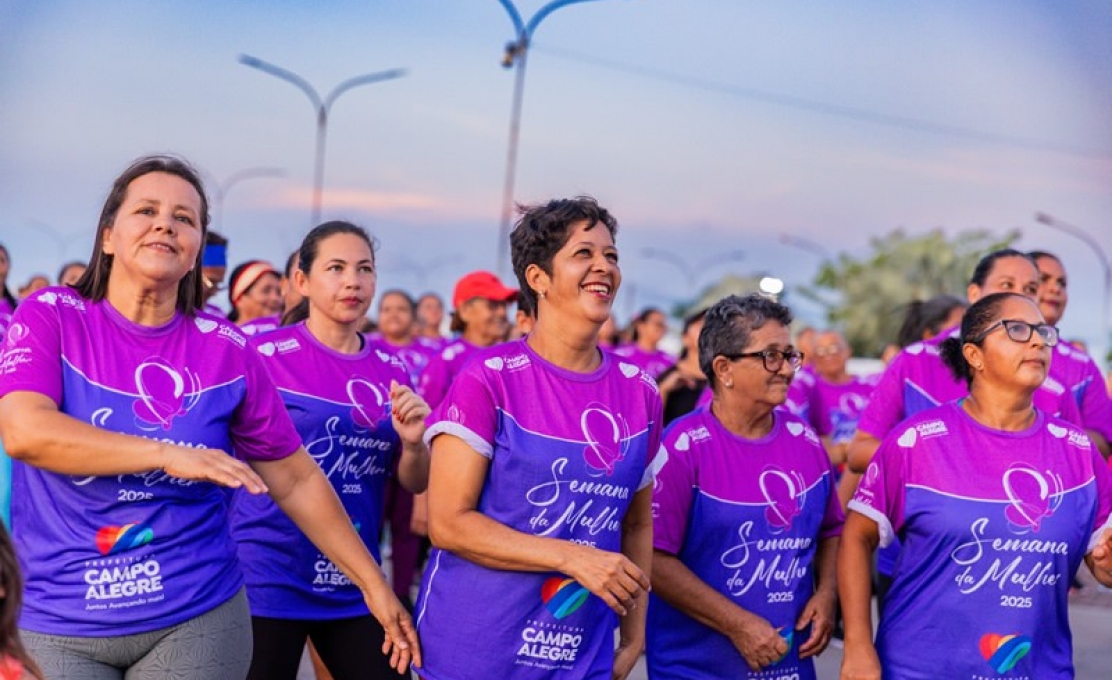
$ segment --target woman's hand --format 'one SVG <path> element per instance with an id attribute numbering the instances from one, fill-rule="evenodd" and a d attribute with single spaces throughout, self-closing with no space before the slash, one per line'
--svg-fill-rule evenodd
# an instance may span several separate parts
<path id="1" fill-rule="evenodd" d="M 409 387 L 400 385 L 395 381 L 391 381 L 390 394 L 393 427 L 404 444 L 421 444 L 426 428 L 425 421 L 431 410 L 427 403 Z"/>
<path id="2" fill-rule="evenodd" d="M 623 680 L 630 674 L 637 662 L 644 647 L 643 640 L 638 641 L 628 640 L 623 637 L 620 641 L 618 647 L 615 652 L 613 669 L 612 674 L 612 680 Z"/>
<path id="3" fill-rule="evenodd" d="M 641 569 L 623 554 L 572 543 L 567 544 L 573 548 L 573 553 L 566 561 L 567 566 L 564 571 L 593 594 L 599 597 L 620 616 L 624 616 L 635 607 L 636 598 L 651 587 L 649 580 Z"/>
<path id="4" fill-rule="evenodd" d="M 262 494 L 268 491 L 267 486 L 255 471 L 245 463 L 219 449 L 200 449 L 167 444 L 161 454 L 164 461 L 161 468 L 166 474 L 179 479 L 208 482 L 235 489 L 241 488 L 252 494 Z"/>
<path id="5" fill-rule="evenodd" d="M 752 671 L 758 671 L 781 660 L 790 651 L 787 642 L 771 624 L 762 617 L 746 612 L 739 625 L 727 635 L 735 647 L 743 657 Z"/>
<path id="6" fill-rule="evenodd" d="M 846 645 L 840 675 L 840 680 L 881 680 L 881 666 L 874 646 L 870 643 L 859 645 Z"/>
<path id="7" fill-rule="evenodd" d="M 1102 533 L 1098 542 L 1089 554 L 1089 567 L 1095 578 L 1103 585 L 1107 587 L 1112 587 L 1112 529 L 1105 529 Z"/>
<path id="8" fill-rule="evenodd" d="M 365 593 L 364 598 L 371 613 L 383 627 L 386 634 L 381 652 L 390 657 L 389 665 L 401 675 L 408 674 L 411 661 L 414 667 L 421 668 L 422 658 L 418 637 L 410 615 L 384 580 L 373 591 Z"/>
<path id="9" fill-rule="evenodd" d="M 829 643 L 835 625 L 836 609 L 836 597 L 832 587 L 816 591 L 806 604 L 795 626 L 797 632 L 804 630 L 807 626 L 811 624 L 811 636 L 799 646 L 799 658 L 802 659 L 821 654 Z"/>

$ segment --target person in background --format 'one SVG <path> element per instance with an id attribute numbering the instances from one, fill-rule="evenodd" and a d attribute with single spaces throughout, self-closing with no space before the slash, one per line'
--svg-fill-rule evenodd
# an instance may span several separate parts
<path id="1" fill-rule="evenodd" d="M 806 421 L 810 420 L 809 409 L 811 405 L 816 382 L 813 364 L 815 342 L 818 332 L 815 328 L 806 325 L 796 333 L 794 344 L 803 355 L 803 364 L 790 385 L 788 395 L 782 407 L 794 413 Z"/>
<path id="2" fill-rule="evenodd" d="M 675 358 L 657 347 L 668 331 L 667 323 L 664 313 L 656 308 L 649 307 L 641 311 L 632 322 L 632 342 L 618 346 L 614 350 L 615 354 L 639 367 L 655 379 L 675 363 Z"/>
<path id="3" fill-rule="evenodd" d="M 835 492 L 834 470 L 816 434 L 793 414 L 776 408 L 785 400 L 789 383 L 802 364 L 802 354 L 791 346 L 790 309 L 762 295 L 727 296 L 708 309 L 698 344 L 701 364 L 714 394 L 711 406 L 677 419 L 665 432 L 662 445 L 663 462 L 654 487 L 654 558 L 647 635 L 648 675 L 656 680 L 687 680 L 693 678 L 816 678 L 812 659 L 828 645 L 836 617 L 835 558 L 844 515 Z"/>
<path id="4" fill-rule="evenodd" d="M 10 535 L 4 526 L 0 524 L 0 677 L 4 680 L 47 680 L 36 663 L 27 652 L 21 639 L 18 626 L 23 596 L 23 584 L 17 556 Z"/>
<path id="5" fill-rule="evenodd" d="M 429 406 L 408 387 L 408 376 L 398 358 L 376 353 L 357 329 L 373 299 L 376 277 L 372 240 L 364 230 L 348 222 L 332 221 L 310 230 L 301 247 L 293 282 L 304 296 L 289 325 L 249 341 L 276 384 L 306 449 L 328 479 L 367 550 L 380 562 L 379 543 L 386 475 L 396 465 L 400 482 L 410 491 L 421 492 L 427 483 L 428 451 L 422 440 Z M 364 678 L 382 680 L 394 674 L 386 658 L 367 650 L 382 647 L 385 631 L 369 613 L 358 588 L 322 554 L 269 497 L 236 492 L 230 520 L 244 572 L 251 611 L 254 647 L 249 680 L 294 680 L 307 637 L 334 678 Z"/>
<path id="6" fill-rule="evenodd" d="M 536 326 L 526 338 L 480 350 L 462 370 L 449 393 L 428 421 L 432 460 L 429 494 L 430 533 L 434 546 L 418 600 L 418 629 L 425 645 L 425 680 L 626 679 L 642 651 L 652 546 L 651 500 L 654 458 L 659 450 L 661 404 L 654 384 L 639 370 L 628 371 L 598 344 L 599 330 L 608 317 L 622 279 L 614 239 L 617 221 L 591 198 L 557 200 L 524 210 L 511 235 L 512 262 L 527 309 L 536 310 Z"/>
<path id="7" fill-rule="evenodd" d="M 942 294 L 924 301 L 916 300 L 908 303 L 904 311 L 904 318 L 897 335 L 897 344 L 900 349 L 919 342 L 931 339 L 941 334 L 951 332 L 959 325 L 967 303 L 955 296 Z"/>
<path id="8" fill-rule="evenodd" d="M 202 260 L 203 310 L 207 313 L 224 318 L 226 313 L 212 302 L 213 298 L 224 289 L 224 281 L 227 274 L 227 251 L 229 242 L 227 238 L 214 231 L 207 231 L 202 253 Z"/>
<path id="9" fill-rule="evenodd" d="M 375 343 L 387 351 L 398 355 L 409 368 L 413 384 L 419 384 L 420 376 L 431 357 L 438 353 L 437 343 L 417 333 L 416 303 L 407 292 L 397 289 L 390 289 L 380 295 L 377 319 L 377 328 L 371 339 Z"/>
<path id="10" fill-rule="evenodd" d="M 812 391 L 808 422 L 820 437 L 840 479 L 847 459 L 848 447 L 856 432 L 858 420 L 867 404 L 879 375 L 863 377 L 849 374 L 848 363 L 852 353 L 844 336 L 836 330 L 823 330 L 815 335 L 813 365 L 816 380 Z"/>
<path id="11" fill-rule="evenodd" d="M 1048 379 L 1070 391 L 1075 399 L 1081 414 L 1081 423 L 1100 452 L 1106 459 L 1112 451 L 1109 443 L 1112 439 L 1112 400 L 1105 389 L 1101 370 L 1085 350 L 1067 342 L 1059 342 L 1054 350 Z M 1064 266 L 1058 257 L 1045 251 L 1034 251 L 1028 254 L 1034 259 L 1039 271 L 1038 306 L 1047 323 L 1056 327 L 1060 325 L 1068 304 L 1068 280 Z"/>
<path id="12" fill-rule="evenodd" d="M 202 313 L 201 249 L 209 218 L 208 203 L 197 170 L 177 157 L 149 156 L 137 160 L 115 179 L 99 216 L 90 266 L 74 288 L 45 288 L 18 307 L 0 362 L 0 434 L 14 460 L 12 527 L 27 582 L 20 628 L 29 651 L 48 677 L 136 679 L 176 677 L 242 680 L 251 658 L 250 612 L 226 512 L 230 488 L 267 494 L 359 588 L 368 607 L 386 630 L 391 666 L 400 670 L 421 659 L 410 617 L 392 595 L 380 568 L 360 541 L 326 477 L 306 451 L 272 381 L 236 326 Z"/>
<path id="13" fill-rule="evenodd" d="M 50 282 L 48 278 L 45 274 L 34 274 L 28 281 L 28 282 L 19 288 L 18 293 L 20 300 L 25 300 L 36 292 L 50 286 Z"/>
<path id="14" fill-rule="evenodd" d="M 947 366 L 968 388 L 967 396 L 915 414 L 890 432 L 874 455 L 850 506 L 838 558 L 838 580 L 845 624 L 842 680 L 917 680 L 923 678 L 994 678 L 1069 679 L 1074 677 L 1068 610 L 1069 581 L 1084 559 L 1099 582 L 1112 587 L 1112 482 L 1108 469 L 1082 429 L 1035 406 L 1033 396 L 1047 376 L 1058 331 L 1044 320 L 1032 298 L 1009 292 L 981 296 L 966 312 L 958 335 L 945 339 L 938 348 Z M 899 536 L 903 545 L 873 644 L 869 568 L 872 552 Z"/>
<path id="15" fill-rule="evenodd" d="M 608 349 L 614 349 L 621 344 L 621 335 L 616 322 L 612 315 L 603 325 L 600 330 L 599 343 L 601 347 Z"/>
<path id="16" fill-rule="evenodd" d="M 290 325 L 294 322 L 286 317 L 300 304 L 304 297 L 293 283 L 293 275 L 298 266 L 300 251 L 296 249 L 287 259 L 280 283 L 280 288 L 283 304 L 281 325 Z"/>
<path id="17" fill-rule="evenodd" d="M 238 325 L 245 334 L 252 336 L 273 330 L 279 326 L 284 303 L 281 293 L 281 275 L 273 266 L 263 260 L 250 260 L 239 265 L 232 271 L 229 282 L 229 301 L 233 310 L 228 314 L 228 320 Z"/>
<path id="18" fill-rule="evenodd" d="M 71 261 L 62 266 L 58 275 L 57 281 L 59 286 L 71 286 L 77 282 L 88 266 L 83 262 L 79 261 Z"/>
<path id="19" fill-rule="evenodd" d="M 440 349 L 450 341 L 442 335 L 441 328 L 445 314 L 444 305 L 439 295 L 431 292 L 427 292 L 419 297 L 416 304 L 417 334 L 432 341 Z"/>
<path id="20" fill-rule="evenodd" d="M 442 351 L 431 359 L 421 375 L 418 391 L 431 408 L 436 408 L 444 399 L 466 362 L 478 351 L 504 341 L 510 328 L 506 312 L 509 303 L 518 299 L 519 290 L 505 286 L 492 272 L 476 271 L 465 275 L 456 282 L 452 297 L 453 310 L 450 329 L 459 336 L 446 345 Z M 428 501 L 423 493 L 415 496 L 411 524 L 412 531 L 421 536 L 427 536 Z"/>
<path id="21" fill-rule="evenodd" d="M 683 348 L 680 357 L 674 365 L 662 373 L 657 380 L 664 409 L 663 416 L 665 426 L 684 414 L 694 411 L 707 386 L 707 380 L 699 363 L 698 338 L 703 326 L 704 309 L 689 315 L 684 322 L 681 338 Z"/>

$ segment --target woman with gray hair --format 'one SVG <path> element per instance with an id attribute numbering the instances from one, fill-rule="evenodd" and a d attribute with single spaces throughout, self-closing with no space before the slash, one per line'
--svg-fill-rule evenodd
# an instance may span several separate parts
<path id="1" fill-rule="evenodd" d="M 756 294 L 724 298 L 707 311 L 698 344 L 700 363 L 714 395 L 711 404 L 675 421 L 665 432 L 662 444 L 663 463 L 654 487 L 654 553 L 647 641 L 649 674 L 654 680 L 674 678 L 764 678 L 774 669 L 780 677 L 816 678 L 812 658 L 823 651 L 829 642 L 835 619 L 835 554 L 844 517 L 836 495 L 832 467 L 814 431 L 799 418 L 775 407 L 781 405 L 804 356 L 791 345 L 789 308 Z"/>

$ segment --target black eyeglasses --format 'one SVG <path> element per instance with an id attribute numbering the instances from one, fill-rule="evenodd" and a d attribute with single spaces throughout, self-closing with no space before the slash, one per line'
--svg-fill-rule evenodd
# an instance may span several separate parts
<path id="1" fill-rule="evenodd" d="M 772 373 L 778 372 L 786 360 L 794 372 L 803 365 L 804 353 L 797 350 L 784 351 L 773 349 L 767 349 L 760 351 L 721 355 L 730 360 L 746 358 L 760 357 L 765 370 Z"/>
<path id="2" fill-rule="evenodd" d="M 1053 326 L 1045 323 L 1033 324 L 1020 320 L 1004 319 L 994 323 L 987 328 L 974 339 L 969 341 L 975 344 L 979 344 L 991 333 L 1002 326 L 1011 340 L 1018 343 L 1029 342 L 1033 334 L 1037 334 L 1048 347 L 1053 347 L 1058 343 L 1059 337 L 1058 330 Z"/>

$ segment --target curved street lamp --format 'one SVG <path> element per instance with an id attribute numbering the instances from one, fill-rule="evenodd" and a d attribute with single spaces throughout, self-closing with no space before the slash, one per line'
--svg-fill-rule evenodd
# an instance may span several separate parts
<path id="1" fill-rule="evenodd" d="M 341 82 L 323 99 L 306 79 L 290 71 L 249 55 L 241 54 L 238 58 L 240 63 L 276 77 L 292 84 L 306 94 L 315 110 L 317 115 L 316 155 L 310 228 L 319 223 L 321 209 L 327 126 L 330 109 L 335 100 L 345 92 L 358 86 L 376 83 L 399 78 L 406 74 L 405 69 L 394 69 L 357 76 Z"/>
<path id="2" fill-rule="evenodd" d="M 745 252 L 741 250 L 735 250 L 718 253 L 693 263 L 671 251 L 648 247 L 641 250 L 641 255 L 646 258 L 666 262 L 677 268 L 684 276 L 691 292 L 693 292 L 700 276 L 709 268 L 715 265 L 741 261 L 745 256 Z"/>
<path id="3" fill-rule="evenodd" d="M 513 22 L 516 33 L 515 39 L 506 45 L 502 63 L 503 68 L 516 68 L 503 194 L 499 233 L 497 270 L 500 275 L 504 275 L 512 213 L 517 153 L 522 109 L 527 52 L 535 30 L 544 19 L 560 7 L 593 0 L 554 0 L 541 7 L 529 21 L 525 22 L 511 0 L 498 0 Z"/>
<path id="4" fill-rule="evenodd" d="M 286 173 L 283 169 L 271 167 L 253 167 L 240 170 L 231 174 L 221 183 L 215 184 L 211 191 L 213 199 L 215 218 L 215 222 L 224 230 L 223 213 L 224 200 L 232 188 L 241 182 L 251 179 L 273 177 L 284 177 Z"/>

